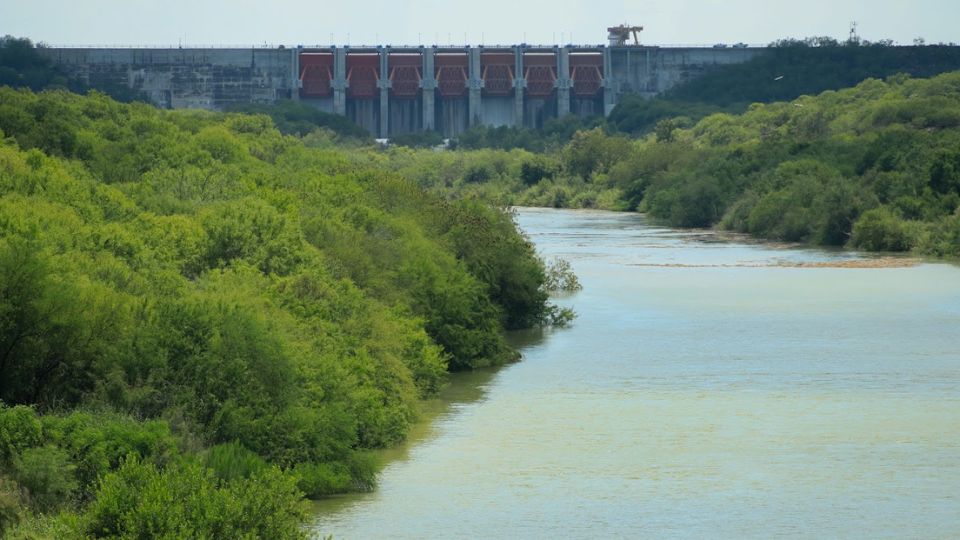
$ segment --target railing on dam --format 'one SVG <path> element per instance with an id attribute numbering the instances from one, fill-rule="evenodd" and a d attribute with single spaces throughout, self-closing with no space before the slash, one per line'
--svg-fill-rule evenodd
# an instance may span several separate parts
<path id="1" fill-rule="evenodd" d="M 316 49 L 326 49 L 340 47 L 363 49 L 392 48 L 401 49 L 433 48 L 454 49 L 465 49 L 475 47 L 491 49 L 511 49 L 515 47 L 538 49 L 562 48 L 575 49 L 598 49 L 608 47 L 608 44 L 542 44 L 523 43 L 515 44 L 491 44 L 487 43 L 471 44 L 448 43 L 444 44 L 387 44 L 375 45 L 359 43 L 325 44 L 200 44 L 193 43 L 165 44 L 50 44 L 42 43 L 40 47 L 54 49 L 244 49 L 293 49 L 297 48 Z M 638 45 L 624 45 L 616 48 L 634 48 L 638 49 L 649 48 L 704 49 L 725 48 L 768 48 L 770 44 L 702 44 L 646 43 Z"/>

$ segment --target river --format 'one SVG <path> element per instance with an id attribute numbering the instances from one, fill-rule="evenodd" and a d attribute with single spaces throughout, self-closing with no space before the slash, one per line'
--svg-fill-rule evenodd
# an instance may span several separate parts
<path id="1" fill-rule="evenodd" d="M 418 538 L 960 538 L 960 266 L 930 263 L 890 268 L 829 267 L 861 262 L 867 255 L 767 244 L 710 232 L 684 231 L 653 226 L 638 214 L 520 208 L 516 220 L 544 256 L 569 259 L 585 289 L 556 301 L 579 313 L 571 328 L 514 335 L 524 360 L 505 368 L 456 376 L 441 398 L 428 404 L 426 418 L 405 446 L 391 452 L 376 491 L 317 502 L 313 529 L 319 537 L 331 534 L 337 539 Z"/>

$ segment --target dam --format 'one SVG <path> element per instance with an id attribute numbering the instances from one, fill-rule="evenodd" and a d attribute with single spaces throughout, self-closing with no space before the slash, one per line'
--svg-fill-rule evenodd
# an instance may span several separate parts
<path id="1" fill-rule="evenodd" d="M 766 48 L 745 46 L 667 47 L 644 45 L 518 45 L 498 46 L 319 46 L 227 48 L 129 48 L 47 47 L 38 49 L 58 67 L 93 88 L 125 87 L 142 94 L 159 107 L 222 110 L 241 103 L 274 103 L 289 98 L 333 114 L 345 115 L 376 136 L 384 137 L 433 129 L 450 138 L 477 124 L 539 128 L 547 120 L 573 114 L 583 117 L 608 115 L 622 95 L 633 94 L 654 97 L 717 66 L 746 62 Z"/>

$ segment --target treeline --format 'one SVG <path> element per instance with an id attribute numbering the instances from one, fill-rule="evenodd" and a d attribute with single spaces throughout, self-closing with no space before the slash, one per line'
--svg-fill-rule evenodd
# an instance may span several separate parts
<path id="1" fill-rule="evenodd" d="M 12 537 L 300 537 L 301 498 L 372 487 L 376 468 L 367 451 L 400 442 L 417 414 L 418 400 L 437 391 L 447 371 L 501 364 L 517 357 L 504 341 L 503 330 L 564 322 L 571 315 L 547 304 L 543 265 L 506 211 L 469 201 L 452 202 L 423 190 L 365 155 L 369 150 L 332 150 L 280 133 L 268 116 L 159 110 L 144 104 L 123 105 L 101 94 L 39 93 L 0 88 L 0 495 L 0 528 Z"/>
<path id="2" fill-rule="evenodd" d="M 622 189 L 630 208 L 638 208 L 678 226 L 705 227 L 715 225 L 768 238 L 826 245 L 849 245 L 869 250 L 916 251 L 940 255 L 960 256 L 960 73 L 951 73 L 924 80 L 901 75 L 882 81 L 870 78 L 855 87 L 785 102 L 753 105 L 742 115 L 713 114 L 688 129 L 660 126 L 656 135 L 638 144 L 637 149 L 610 170 L 607 180 Z"/>
<path id="3" fill-rule="evenodd" d="M 452 200 L 477 200 L 504 206 L 524 206 L 625 209 L 621 190 L 615 185 L 593 181 L 594 174 L 605 174 L 610 166 L 630 151 L 634 143 L 626 136 L 609 134 L 600 127 L 576 132 L 568 143 L 545 152 L 533 152 L 522 149 L 502 150 L 498 149 L 458 150 L 440 152 L 402 147 L 390 147 L 383 151 L 356 152 L 355 157 L 396 172 L 419 183 L 422 187 Z"/>
<path id="4" fill-rule="evenodd" d="M 43 45 L 34 43 L 26 38 L 18 38 L 7 35 L 0 38 L 0 86 L 8 86 L 14 88 L 28 88 L 35 91 L 51 89 L 63 89 L 78 93 L 85 93 L 93 88 L 81 80 L 71 77 L 38 51 Z M 142 92 L 133 90 L 124 85 L 111 84 L 97 86 L 98 90 L 121 102 L 130 102 L 134 101 L 149 102 L 148 97 Z"/>
<path id="5" fill-rule="evenodd" d="M 270 117 L 274 125 L 282 134 L 288 135 L 305 136 L 312 133 L 315 141 L 321 140 L 325 135 L 329 140 L 329 146 L 342 146 L 346 144 L 373 144 L 373 138 L 369 132 L 356 124 L 345 116 L 325 112 L 313 107 L 291 100 L 285 100 L 272 104 L 239 104 L 231 107 L 229 111 L 251 114 L 263 114 Z"/>
<path id="6" fill-rule="evenodd" d="M 672 225 L 686 227 L 722 227 L 767 238 L 825 245 L 847 245 L 869 250 L 907 251 L 946 256 L 960 256 L 960 71 L 922 80 L 899 74 L 884 81 L 869 79 L 853 88 L 802 97 L 791 102 L 751 105 L 743 115 L 713 114 L 694 124 L 688 117 L 659 120 L 652 134 L 637 140 L 600 128 L 578 132 L 559 151 L 536 154 L 524 151 L 420 152 L 393 148 L 387 165 L 451 197 L 490 200 L 505 204 L 564 207 L 587 207 L 643 211 Z"/>
<path id="7" fill-rule="evenodd" d="M 51 88 L 61 88 L 76 91 L 84 90 L 80 84 L 55 68 L 50 60 L 41 55 L 31 40 L 7 35 L 0 38 L 0 86 L 9 86 L 15 88 L 29 88 L 35 91 Z"/>
<path id="8" fill-rule="evenodd" d="M 828 90 L 838 90 L 854 86 L 869 78 L 883 79 L 900 73 L 923 78 L 960 69 L 960 47 L 951 45 L 892 46 L 887 40 L 873 43 L 856 40 L 841 42 L 825 37 L 780 40 L 747 62 L 717 67 L 694 79 L 677 86 L 658 98 L 648 100 L 638 96 L 624 96 L 607 119 L 614 129 L 625 133 L 644 134 L 651 132 L 661 119 L 679 118 L 681 122 L 691 123 L 718 112 L 737 114 L 745 112 L 750 104 L 792 100 L 803 95 L 816 95 Z"/>

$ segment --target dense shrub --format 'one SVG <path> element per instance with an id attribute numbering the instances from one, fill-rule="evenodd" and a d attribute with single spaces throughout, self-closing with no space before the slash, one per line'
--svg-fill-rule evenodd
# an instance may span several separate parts
<path id="1" fill-rule="evenodd" d="M 14 476 L 20 487 L 28 504 L 40 512 L 50 512 L 58 507 L 70 504 L 75 496 L 78 485 L 75 475 L 75 466 L 71 464 L 69 455 L 62 449 L 52 446 L 44 446 L 25 449 L 15 460 L 13 466 Z"/>
<path id="2" fill-rule="evenodd" d="M 914 246 L 914 239 L 909 226 L 886 208 L 879 208 L 866 212 L 858 219 L 853 228 L 853 234 L 852 241 L 855 246 L 874 251 L 908 251 Z"/>
<path id="3" fill-rule="evenodd" d="M 129 460 L 115 472 L 104 477 L 93 502 L 80 520 L 81 534 L 96 537 L 127 538 L 262 538 L 292 539 L 306 538 L 299 522 L 305 517 L 306 510 L 293 478 L 282 475 L 277 469 L 267 469 L 250 477 L 227 482 L 218 481 L 211 471 L 197 465 L 182 465 L 161 470 L 152 465 Z"/>
<path id="4" fill-rule="evenodd" d="M 444 138 L 439 132 L 431 131 L 416 132 L 397 135 L 390 137 L 389 144 L 403 146 L 414 148 L 432 148 L 444 145 Z"/>
<path id="5" fill-rule="evenodd" d="M 376 485 L 376 472 L 379 466 L 371 454 L 356 454 L 345 462 L 323 463 L 306 463 L 297 465 L 292 471 L 297 480 L 297 487 L 312 499 L 330 495 L 355 491 L 371 491 Z"/>
<path id="6" fill-rule="evenodd" d="M 239 104 L 234 106 L 229 110 L 249 114 L 262 114 L 270 117 L 274 124 L 282 133 L 287 134 L 305 135 L 321 128 L 330 130 L 339 138 L 366 141 L 370 139 L 370 133 L 355 124 L 345 116 L 325 112 L 305 104 L 290 100 L 286 100 L 271 104 Z"/>
<path id="7" fill-rule="evenodd" d="M 268 116 L 157 110 L 144 105 L 121 105 L 103 96 L 0 90 L 0 318 L 0 515 L 23 536 L 224 537 L 299 536 L 296 481 L 312 496 L 373 487 L 376 469 L 367 451 L 401 442 L 418 413 L 418 400 L 437 393 L 448 370 L 500 364 L 517 358 L 504 339 L 504 329 L 544 324 L 552 309 L 541 289 L 544 267 L 507 212 L 428 193 L 379 159 L 408 148 L 315 148 L 277 131 Z M 515 160 L 495 156 L 471 163 L 477 186 L 519 174 Z M 290 122 L 305 111 L 286 107 Z"/>
<path id="8" fill-rule="evenodd" d="M 793 103 L 755 104 L 743 115 L 713 115 L 689 129 L 675 128 L 669 137 L 650 137 L 610 172 L 609 179 L 617 183 L 628 202 L 673 225 L 703 227 L 717 225 L 769 238 L 829 245 L 850 245 L 873 250 L 918 250 L 934 253 L 951 253 L 948 219 L 960 204 L 955 148 L 960 142 L 955 130 L 937 126 L 950 110 L 960 110 L 959 94 L 953 90 L 959 74 L 951 73 L 927 81 L 895 76 L 887 81 L 868 80 L 854 88 L 799 99 Z M 936 95 L 935 106 L 917 97 Z"/>

